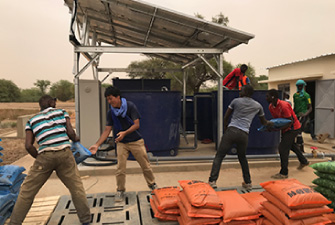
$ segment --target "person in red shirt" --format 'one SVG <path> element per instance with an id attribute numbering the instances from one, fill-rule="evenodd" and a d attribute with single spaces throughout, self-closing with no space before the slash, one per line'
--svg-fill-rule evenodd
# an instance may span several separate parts
<path id="1" fill-rule="evenodd" d="M 288 169 L 289 153 L 291 149 L 297 156 L 300 163 L 297 169 L 301 170 L 303 168 L 308 165 L 309 165 L 309 161 L 305 158 L 303 154 L 300 150 L 295 142 L 296 137 L 300 131 L 301 125 L 294 112 L 290 104 L 287 102 L 279 99 L 278 91 L 274 89 L 270 89 L 266 95 L 266 99 L 269 104 L 269 110 L 273 118 L 281 118 L 290 119 L 292 122 L 286 126 L 281 129 L 281 140 L 278 147 L 281 163 L 281 169 L 279 173 L 270 177 L 276 179 L 283 179 L 288 178 Z"/>
<path id="2" fill-rule="evenodd" d="M 245 72 L 247 71 L 248 67 L 247 65 L 243 64 L 239 67 L 241 68 L 235 68 L 232 72 L 227 75 L 223 81 L 223 86 L 231 90 L 239 90 L 240 88 L 240 84 L 242 87 L 245 82 L 242 81 L 244 81 Z M 245 80 L 249 80 L 250 79 L 246 79 L 245 77 Z M 250 81 L 249 82 L 250 84 Z"/>

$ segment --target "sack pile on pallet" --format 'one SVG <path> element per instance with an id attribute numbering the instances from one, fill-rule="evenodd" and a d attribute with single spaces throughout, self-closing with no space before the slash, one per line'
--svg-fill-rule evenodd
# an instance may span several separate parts
<path id="1" fill-rule="evenodd" d="M 263 203 L 263 208 L 261 211 L 262 215 L 266 218 L 263 222 L 263 224 L 271 224 L 275 225 L 288 224 L 326 224 L 331 222 L 329 218 L 323 215 L 331 212 L 334 210 L 327 206 L 330 202 L 329 200 L 319 193 L 313 190 L 314 189 L 301 183 L 295 179 L 284 179 L 286 180 L 270 181 L 259 184 L 266 190 L 261 194 L 268 200 Z"/>
<path id="2" fill-rule="evenodd" d="M 154 213 L 154 217 L 164 221 L 177 221 L 177 217 L 178 217 L 180 213 L 179 208 L 177 204 L 177 196 L 180 191 L 180 188 L 176 186 L 172 186 L 174 187 L 165 187 L 157 189 L 156 188 L 153 192 L 152 198 L 150 200 L 150 204 L 152 209 Z"/>
<path id="3" fill-rule="evenodd" d="M 311 182 L 317 185 L 314 189 L 315 190 L 323 195 L 332 202 L 328 207 L 335 208 L 335 162 L 331 161 L 333 162 L 324 162 L 316 163 L 310 166 L 315 170 L 314 173 L 319 177 Z"/>
<path id="4" fill-rule="evenodd" d="M 201 181 L 191 180 L 186 180 L 178 181 L 183 190 L 178 187 L 169 187 L 159 188 L 153 191 L 150 201 L 155 217 L 162 221 L 173 220 L 178 221 L 180 225 L 201 225 L 206 224 L 229 225 L 266 225 L 270 224 L 274 225 L 289 224 L 297 225 L 316 224 L 328 224 L 335 220 L 332 216 L 333 209 L 327 206 L 330 202 L 327 198 L 295 179 L 285 179 L 287 180 L 269 181 L 260 184 L 265 191 L 261 192 L 252 192 L 243 194 L 239 194 L 236 190 L 216 191 L 207 183 Z M 165 213 L 172 209 L 175 210 L 174 213 Z M 179 215 L 177 213 L 179 208 Z"/>
<path id="5" fill-rule="evenodd" d="M 10 217 L 11 213 L 19 192 L 21 185 L 24 180 L 26 176 L 26 175 L 21 173 L 26 170 L 24 169 L 26 168 L 14 165 L 3 165 L 5 166 L 0 166 L 0 224 L 3 224 L 6 220 L 6 219 Z"/>

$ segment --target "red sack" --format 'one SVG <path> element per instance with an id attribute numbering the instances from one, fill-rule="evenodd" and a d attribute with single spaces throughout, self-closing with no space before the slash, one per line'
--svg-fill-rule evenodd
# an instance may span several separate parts
<path id="1" fill-rule="evenodd" d="M 224 211 L 223 222 L 227 223 L 231 221 L 232 220 L 248 220 L 257 219 L 259 218 L 259 214 L 242 196 L 235 190 L 231 190 L 227 191 L 218 191 L 217 193 L 221 200 L 223 204 L 223 213 Z"/>
<path id="2" fill-rule="evenodd" d="M 171 187 L 166 187 L 160 188 L 153 190 L 153 194 L 156 196 L 157 200 L 156 204 L 158 209 L 161 211 L 167 209 L 174 208 L 178 208 L 177 203 L 177 199 L 176 197 L 179 192 L 180 192 L 180 188 L 177 186 L 169 186 Z"/>
<path id="3" fill-rule="evenodd" d="M 204 225 L 219 224 L 221 220 L 222 219 L 216 218 L 196 218 L 187 216 L 187 212 L 182 202 L 180 201 L 178 201 L 178 205 L 180 210 L 180 217 L 178 217 L 178 221 L 180 225 Z"/>
<path id="4" fill-rule="evenodd" d="M 207 208 L 197 207 L 192 206 L 189 202 L 183 191 L 181 191 L 178 195 L 179 200 L 183 205 L 186 210 L 187 214 L 187 216 L 192 217 L 214 218 L 220 218 L 223 216 L 223 212 L 222 209 Z"/>
<path id="5" fill-rule="evenodd" d="M 321 206 L 313 208 L 297 209 L 291 209 L 285 205 L 277 199 L 272 195 L 266 191 L 265 191 L 261 193 L 266 199 L 274 205 L 285 213 L 289 218 L 294 219 L 300 219 L 309 217 L 314 216 L 316 216 L 328 213 L 333 212 L 333 209 L 332 209 L 327 206 Z"/>
<path id="6" fill-rule="evenodd" d="M 154 195 L 152 195 L 152 200 L 153 200 L 156 207 L 159 212 L 165 214 L 175 215 L 179 215 L 179 209 L 177 204 L 177 208 L 173 208 L 160 210 L 157 204 L 158 201 L 156 196 Z"/>
<path id="7" fill-rule="evenodd" d="M 207 183 L 201 181 L 191 180 L 181 180 L 177 182 L 179 182 L 186 196 L 189 201 L 193 206 L 198 207 L 215 208 L 220 209 L 222 208 L 222 204 L 219 197 L 217 195 L 216 191 Z"/>
<path id="8" fill-rule="evenodd" d="M 177 221 L 177 217 L 179 216 L 175 215 L 171 215 L 160 213 L 157 208 L 152 199 L 150 199 L 150 204 L 152 209 L 154 213 L 154 217 L 160 220 L 165 221 Z"/>
<path id="9" fill-rule="evenodd" d="M 313 189 L 301 183 L 295 179 L 287 179 L 283 180 L 271 181 L 265 182 L 260 184 L 263 188 L 287 206 L 292 209 L 303 208 L 308 208 L 320 206 L 330 204 L 331 202 L 327 200 L 324 196 L 317 192 Z"/>
<path id="10" fill-rule="evenodd" d="M 263 207 L 262 204 L 265 201 L 267 201 L 265 197 L 262 196 L 262 192 L 248 192 L 250 193 L 241 194 L 241 195 L 249 204 L 253 206 L 254 209 L 258 212 L 260 212 L 260 209 Z"/>

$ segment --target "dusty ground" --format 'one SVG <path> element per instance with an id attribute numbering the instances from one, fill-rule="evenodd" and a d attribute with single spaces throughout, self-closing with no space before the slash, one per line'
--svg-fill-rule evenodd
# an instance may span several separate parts
<path id="1" fill-rule="evenodd" d="M 2 123 L 15 122 L 18 115 L 19 116 L 28 114 L 29 116 L 33 112 L 39 112 L 39 107 L 38 103 L 0 103 L 1 124 Z M 4 149 L 0 152 L 4 155 L 0 157 L 4 161 L 0 163 L 0 165 L 10 164 L 24 156 L 28 154 L 24 148 L 24 144 L 25 140 L 18 138 L 0 138 L 3 140 L 0 142 L 0 146 Z M 57 101 L 57 108 L 61 108 L 66 110 L 71 116 L 71 121 L 74 127 L 75 121 L 75 102 L 61 102 Z M 0 137 L 6 134 L 16 131 L 16 128 L 8 127 L 4 128 L 0 128 Z"/>

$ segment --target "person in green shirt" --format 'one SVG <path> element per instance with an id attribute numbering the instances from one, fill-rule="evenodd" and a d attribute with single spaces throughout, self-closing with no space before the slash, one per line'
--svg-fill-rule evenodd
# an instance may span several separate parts
<path id="1" fill-rule="evenodd" d="M 301 131 L 306 131 L 310 132 L 313 140 L 317 139 L 316 138 L 314 132 L 314 127 L 309 125 L 311 125 L 311 121 L 309 117 L 309 116 L 312 111 L 312 105 L 310 96 L 305 90 L 306 82 L 303 80 L 298 80 L 296 83 L 297 88 L 297 92 L 293 95 L 294 107 L 294 111 L 301 124 Z M 297 137 L 297 144 L 301 145 L 301 149 L 304 153 L 304 144 L 302 136 L 300 131 L 300 133 Z"/>

